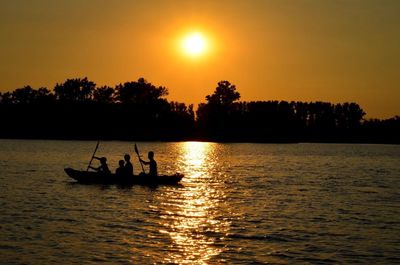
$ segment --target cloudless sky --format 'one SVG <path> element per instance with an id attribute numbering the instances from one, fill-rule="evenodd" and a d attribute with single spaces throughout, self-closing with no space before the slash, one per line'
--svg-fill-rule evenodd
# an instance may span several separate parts
<path id="1" fill-rule="evenodd" d="M 100 85 L 114 85 L 127 81 L 134 81 L 141 77 L 156 85 L 166 86 L 170 90 L 169 100 L 198 104 L 205 101 L 205 96 L 213 92 L 218 81 L 227 80 L 236 85 L 244 100 L 326 101 L 335 103 L 352 101 L 360 104 L 370 117 L 385 118 L 400 114 L 400 0 L 321 0 L 199 1 L 63 0 L 0 0 L 0 91 L 10 91 L 29 84 L 35 88 L 43 86 L 50 88 L 68 78 L 87 77 Z M 194 58 L 185 55 L 178 42 L 189 32 L 201 32 L 206 39 L 208 44 L 205 54 Z"/>

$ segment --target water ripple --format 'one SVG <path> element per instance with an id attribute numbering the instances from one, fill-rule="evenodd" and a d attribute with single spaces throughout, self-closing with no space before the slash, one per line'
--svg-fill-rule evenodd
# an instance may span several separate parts
<path id="1" fill-rule="evenodd" d="M 0 177 L 0 264 L 91 264 L 95 263 L 124 264 L 334 264 L 342 263 L 391 264 L 399 263 L 400 207 L 400 150 L 399 146 L 300 144 L 296 145 L 230 144 L 188 142 L 180 143 L 139 143 L 142 150 L 154 150 L 161 172 L 172 173 L 183 172 L 185 176 L 180 186 L 146 187 L 142 186 L 122 187 L 81 185 L 71 182 L 62 171 L 63 166 L 84 168 L 95 143 L 68 141 L 26 141 L 0 140 L 0 159 L 2 170 Z M 100 145 L 99 154 L 107 156 L 113 169 L 123 154 L 132 151 L 132 143 L 107 142 Z M 140 164 L 134 163 L 135 170 L 140 168 Z"/>

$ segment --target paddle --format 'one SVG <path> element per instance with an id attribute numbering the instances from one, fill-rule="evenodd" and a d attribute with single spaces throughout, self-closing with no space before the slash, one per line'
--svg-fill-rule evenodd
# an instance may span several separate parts
<path id="1" fill-rule="evenodd" d="M 140 157 L 138 149 L 136 143 L 135 144 L 134 148 L 139 160 L 140 164 L 141 164 L 142 172 L 145 173 L 143 165 L 140 159 Z"/>
<path id="2" fill-rule="evenodd" d="M 99 145 L 99 140 L 97 143 L 94 151 L 90 161 L 88 165 L 87 170 L 88 171 L 94 158 Z"/>

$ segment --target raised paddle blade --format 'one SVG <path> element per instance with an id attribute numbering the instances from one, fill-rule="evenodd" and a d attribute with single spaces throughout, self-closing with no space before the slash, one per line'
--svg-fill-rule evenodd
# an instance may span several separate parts
<path id="1" fill-rule="evenodd" d="M 90 161 L 89 163 L 86 171 L 88 171 L 94 158 L 94 157 L 99 146 L 99 142 L 101 141 L 97 141 L 97 143 L 94 151 Z"/>
<path id="2" fill-rule="evenodd" d="M 100 141 L 98 139 L 95 149 L 96 152 L 99 146 Z"/>
<path id="3" fill-rule="evenodd" d="M 138 159 L 140 163 L 142 170 L 143 173 L 145 173 L 143 165 L 141 160 L 140 157 L 138 149 L 136 143 L 135 144 L 134 148 L 136 153 L 138 157 Z"/>
<path id="4" fill-rule="evenodd" d="M 136 144 L 135 142 L 134 149 L 137 155 L 138 154 L 139 156 L 139 152 Z"/>

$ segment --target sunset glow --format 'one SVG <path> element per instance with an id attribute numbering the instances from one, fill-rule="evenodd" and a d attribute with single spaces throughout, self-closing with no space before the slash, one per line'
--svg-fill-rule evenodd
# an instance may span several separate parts
<path id="1" fill-rule="evenodd" d="M 0 167 L 0 200 L 2 208 L 0 215 L 0 264 L 78 264 L 82 263 L 133 264 L 171 264 L 188 265 L 333 263 L 338 264 L 391 264 L 400 261 L 400 195 L 400 0 L 127 0 L 110 1 L 102 0 L 0 0 Z"/>
<path id="2" fill-rule="evenodd" d="M 377 1 L 305 1 L 253 1 L 127 1 L 117 5 L 109 1 L 87 0 L 85 5 L 78 5 L 73 1 L 31 1 L 13 0 L 0 3 L 0 31 L 4 33 L 0 43 L 1 58 L 0 63 L 0 94 L 25 86 L 54 88 L 54 84 L 62 82 L 68 78 L 87 77 L 100 86 L 111 86 L 143 77 L 152 83 L 165 86 L 169 89 L 168 100 L 197 105 L 205 101 L 205 96 L 213 92 L 218 81 L 227 80 L 236 85 L 243 101 L 274 100 L 299 101 L 358 102 L 371 118 L 388 118 L 399 114 L 400 91 L 398 87 L 399 51 L 400 1 L 390 0 L 384 5 Z"/>
<path id="3" fill-rule="evenodd" d="M 183 39 L 182 44 L 182 48 L 183 50 L 187 55 L 196 57 L 202 55 L 206 50 L 207 43 L 205 39 L 201 33 L 197 32 L 188 35 Z"/>

